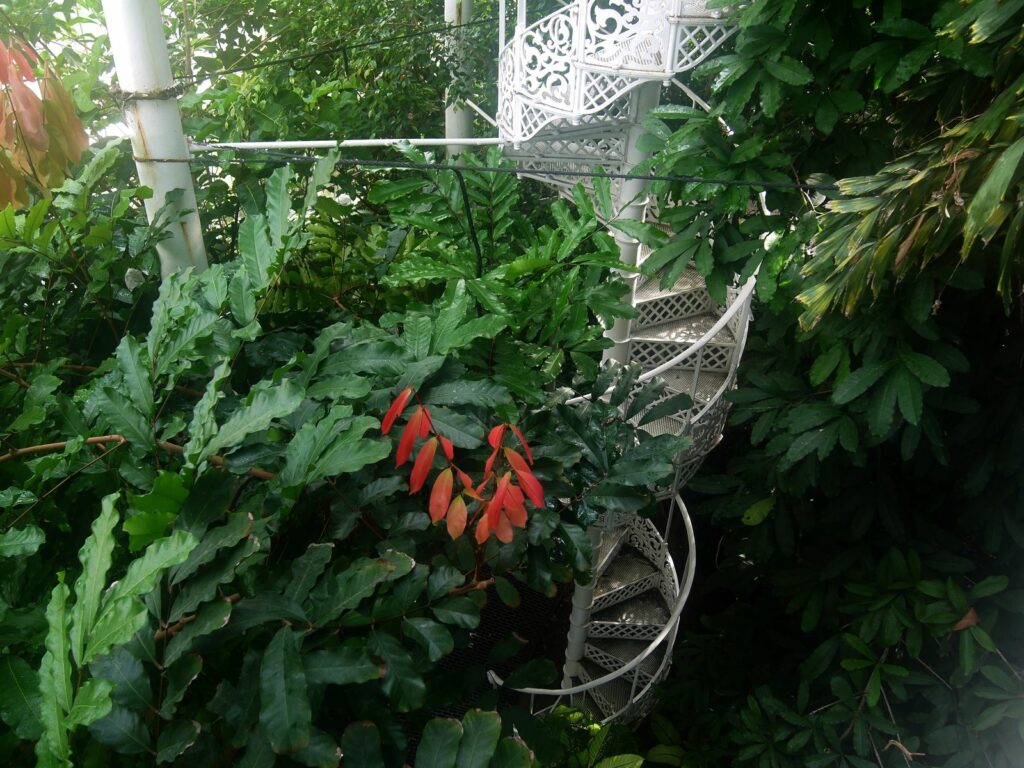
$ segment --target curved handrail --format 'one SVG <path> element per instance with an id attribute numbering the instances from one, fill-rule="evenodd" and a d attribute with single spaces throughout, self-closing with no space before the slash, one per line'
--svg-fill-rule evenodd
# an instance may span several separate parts
<path id="1" fill-rule="evenodd" d="M 638 377 L 637 382 L 642 383 L 648 381 L 677 366 L 708 344 L 733 318 L 747 302 L 756 287 L 756 273 L 747 278 L 747 280 L 733 302 L 711 328 L 682 352 L 674 357 L 650 370 L 643 373 Z M 566 401 L 565 405 L 574 405 L 591 399 L 591 395 L 582 395 Z"/>
<path id="2" fill-rule="evenodd" d="M 684 576 L 676 602 L 665 625 L 644 651 L 615 671 L 573 687 L 553 689 L 527 687 L 509 689 L 530 695 L 563 696 L 583 693 L 619 678 L 636 668 L 653 653 L 656 649 L 676 628 L 679 618 L 691 591 L 696 569 L 696 549 L 693 525 L 681 496 L 677 493 L 674 497 L 685 526 L 688 546 L 688 552 Z M 504 686 L 503 679 L 494 672 L 489 670 L 488 675 L 493 684 Z"/>

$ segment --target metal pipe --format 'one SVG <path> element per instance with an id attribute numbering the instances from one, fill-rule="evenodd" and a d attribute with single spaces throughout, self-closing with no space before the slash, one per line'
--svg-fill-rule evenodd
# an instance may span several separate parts
<path id="1" fill-rule="evenodd" d="M 505 140 L 498 137 L 485 137 L 481 138 L 465 137 L 451 139 L 447 138 L 398 138 L 331 140 L 299 140 L 197 143 L 191 144 L 192 152 L 214 149 L 267 150 L 352 148 L 363 147 L 386 147 L 407 143 L 413 146 L 436 147 L 443 147 L 455 141 L 462 145 L 472 145 L 481 146 L 506 144 Z"/>
<path id="2" fill-rule="evenodd" d="M 146 216 L 153 225 L 159 212 L 168 202 L 168 193 L 182 189 L 181 198 L 170 204 L 165 212 L 168 236 L 156 244 L 163 277 L 188 268 L 203 270 L 208 266 L 189 165 L 190 153 L 182 128 L 163 30 L 158 0 L 103 0 L 102 5 L 119 87 L 126 98 L 125 117 L 128 126 L 140 184 L 153 189 L 153 196 L 145 201 Z"/>
<path id="3" fill-rule="evenodd" d="M 472 136 L 473 128 L 473 115 L 460 100 L 449 104 L 450 88 L 445 93 L 445 135 L 448 140 Z M 445 23 L 461 27 L 472 19 L 473 7 L 472 0 L 445 0 Z M 456 63 L 455 70 L 464 75 L 467 71 L 466 62 L 463 53 L 466 43 L 464 30 L 458 29 L 450 41 L 452 58 Z M 451 141 L 447 146 L 447 154 L 451 157 L 471 149 L 472 145 Z"/>

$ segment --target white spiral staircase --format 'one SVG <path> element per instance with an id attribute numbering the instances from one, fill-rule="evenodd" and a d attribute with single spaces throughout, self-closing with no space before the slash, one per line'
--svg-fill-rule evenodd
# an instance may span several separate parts
<path id="1" fill-rule="evenodd" d="M 633 515 L 606 515 L 591 531 L 594 548 L 592 581 L 575 586 L 561 688 L 521 688 L 536 713 L 567 702 L 604 721 L 642 717 L 653 703 L 654 686 L 667 675 L 679 620 L 694 577 L 695 544 L 692 526 L 679 491 L 720 439 L 729 405 L 724 396 L 734 385 L 736 370 L 746 339 L 753 279 L 728 291 L 726 306 L 713 301 L 699 272 L 688 267 L 674 285 L 662 289 L 660 276 L 626 271 L 638 317 L 609 335 L 617 342 L 611 357 L 641 365 L 643 381 L 659 376 L 666 384 L 665 398 L 678 393 L 691 395 L 692 407 L 641 426 L 649 433 L 691 436 L 694 445 L 678 459 L 674 483 L 657 491 L 669 503 L 659 522 Z M 735 31 L 726 15 L 705 8 L 706 0 L 572 0 L 530 24 L 523 0 L 519 2 L 516 30 L 500 52 L 498 129 L 522 174 L 555 186 L 565 196 L 579 180 L 592 191 L 588 179 L 545 175 L 546 170 L 627 173 L 645 157 L 635 147 L 642 117 L 657 103 L 661 83 L 676 82 L 675 76 L 700 64 Z M 657 220 L 641 181 L 612 180 L 615 217 Z M 641 267 L 651 250 L 618 234 L 624 263 Z M 676 539 L 687 548 L 681 574 L 675 565 Z"/>

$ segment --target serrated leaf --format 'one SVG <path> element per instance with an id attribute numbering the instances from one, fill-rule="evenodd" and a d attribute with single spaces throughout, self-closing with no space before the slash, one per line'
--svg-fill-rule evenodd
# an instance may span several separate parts
<path id="1" fill-rule="evenodd" d="M 764 60 L 763 64 L 766 70 L 775 78 L 790 85 L 804 85 L 813 79 L 812 73 L 804 64 L 789 56 L 782 56 L 779 61 Z"/>
<path id="2" fill-rule="evenodd" d="M 832 400 L 839 405 L 845 404 L 861 396 L 884 375 L 890 366 L 886 363 L 876 363 L 863 366 L 857 370 L 852 372 L 837 385 L 833 391 Z"/>
<path id="3" fill-rule="evenodd" d="M 74 584 L 75 603 L 71 611 L 70 639 L 72 654 L 77 664 L 82 666 L 86 639 L 94 624 L 98 613 L 103 592 L 107 585 L 106 576 L 111 565 L 115 542 L 112 532 L 120 516 L 115 506 L 120 494 L 109 494 L 102 499 L 100 513 L 93 522 L 90 534 L 79 552 L 79 558 L 83 571 Z"/>
<path id="4" fill-rule="evenodd" d="M 198 539 L 188 531 L 176 530 L 170 535 L 149 545 L 141 556 L 135 559 L 129 566 L 124 577 L 110 587 L 104 598 L 104 611 L 108 605 L 125 597 L 144 596 L 153 590 L 157 580 L 168 568 L 183 563 L 198 543 Z"/>
<path id="5" fill-rule="evenodd" d="M 200 452 L 199 457 L 200 461 L 211 455 L 218 454 L 226 448 L 237 446 L 249 434 L 267 429 L 273 420 L 289 415 L 297 409 L 302 402 L 303 394 L 300 388 L 290 380 L 285 380 L 278 385 L 259 390 L 248 404 L 242 406 L 234 412 Z"/>
<path id="6" fill-rule="evenodd" d="M 271 640 L 264 652 L 260 670 L 260 724 L 275 752 L 279 753 L 295 751 L 304 747 L 309 742 L 312 716 L 306 686 L 306 681 L 299 649 L 299 641 L 294 631 L 289 627 L 282 627 Z"/>
<path id="7" fill-rule="evenodd" d="M 364 438 L 366 432 L 380 426 L 376 419 L 367 416 L 351 417 L 352 407 L 347 405 L 335 405 L 327 415 L 318 422 L 304 424 L 289 444 L 285 452 L 285 466 L 278 479 L 284 486 L 303 486 L 316 480 L 356 471 L 367 465 L 379 462 L 391 454 L 390 441 Z"/>
<path id="8" fill-rule="evenodd" d="M 510 401 L 508 391 L 502 386 L 486 380 L 461 380 L 436 385 L 429 388 L 423 395 L 424 402 L 429 405 L 464 405 L 494 407 Z"/>

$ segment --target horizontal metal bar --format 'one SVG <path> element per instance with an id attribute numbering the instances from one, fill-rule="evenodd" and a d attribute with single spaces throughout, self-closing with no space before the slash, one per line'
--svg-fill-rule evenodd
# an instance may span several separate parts
<path id="1" fill-rule="evenodd" d="M 214 149 L 269 150 L 280 149 L 322 149 L 372 147 L 386 147 L 406 143 L 413 146 L 440 147 L 455 144 L 481 146 L 506 144 L 505 140 L 497 137 L 467 138 L 395 138 L 371 139 L 270 141 L 191 143 L 189 144 L 192 152 Z"/>

